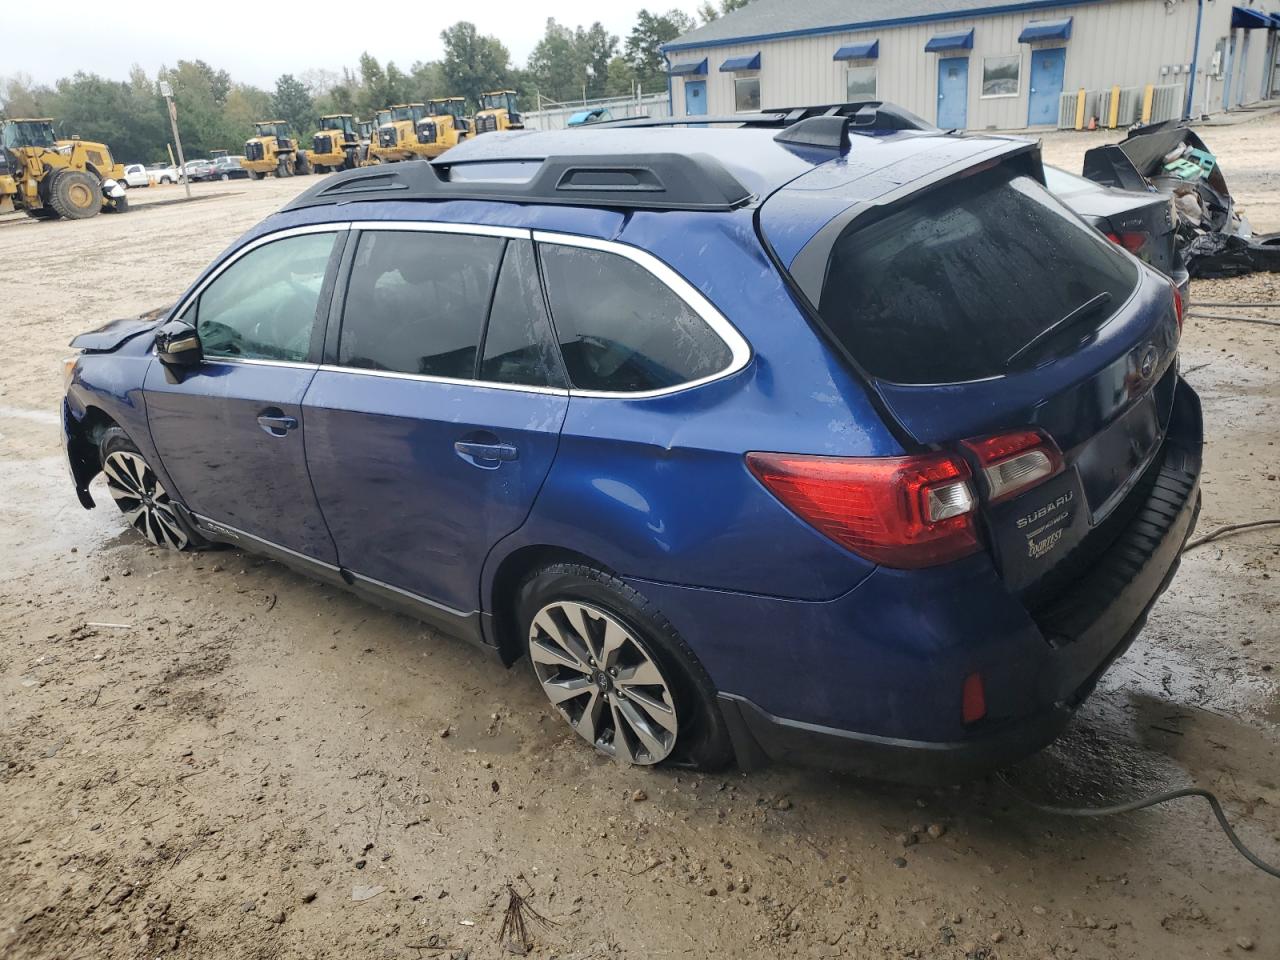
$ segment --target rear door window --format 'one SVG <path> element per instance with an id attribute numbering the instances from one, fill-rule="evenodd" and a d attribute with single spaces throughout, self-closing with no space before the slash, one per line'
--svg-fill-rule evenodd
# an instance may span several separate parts
<path id="1" fill-rule="evenodd" d="M 543 242 L 539 248 L 552 316 L 566 368 L 573 386 L 582 390 L 618 393 L 643 392 L 673 387 L 714 375 L 728 367 L 733 357 L 729 346 L 691 307 L 654 274 L 628 258 L 607 251 Z"/>
<path id="2" fill-rule="evenodd" d="M 993 169 L 932 190 L 866 225 L 855 220 L 833 245 L 819 308 L 824 323 L 857 361 L 873 376 L 894 382 L 916 384 L 968 381 L 1002 375 L 1015 358 L 1021 363 L 1030 347 L 1040 356 L 1063 351 L 1106 322 L 1127 300 L 1137 285 L 1137 267 L 1029 177 Z M 1054 333 L 1052 327 L 1075 313 L 1073 319 Z"/>
<path id="3" fill-rule="evenodd" d="M 416 231 L 378 231 L 366 231 L 360 236 L 346 294 L 338 352 L 340 365 L 374 370 L 459 379 L 473 379 L 483 328 L 505 242 L 502 238 Z"/>
<path id="4" fill-rule="evenodd" d="M 564 383 L 545 306 L 532 241 L 511 239 L 507 244 L 484 339 L 480 374 L 481 380 L 518 385 L 563 387 Z"/>

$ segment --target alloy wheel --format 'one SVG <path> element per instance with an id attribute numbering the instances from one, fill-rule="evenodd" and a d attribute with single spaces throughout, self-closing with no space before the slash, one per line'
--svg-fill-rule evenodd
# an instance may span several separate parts
<path id="1" fill-rule="evenodd" d="M 655 661 L 629 628 L 605 610 L 575 601 L 556 601 L 542 608 L 533 619 L 529 639 L 530 657 L 544 692 L 578 734 L 602 752 L 626 764 L 653 765 L 669 756 L 677 740 L 678 721 L 670 687 Z"/>
<path id="2" fill-rule="evenodd" d="M 117 450 L 106 457 L 103 468 L 109 491 L 124 514 L 126 520 L 155 545 L 181 550 L 188 546 L 189 538 L 177 518 L 169 496 L 154 473 L 141 456 L 135 453 Z"/>

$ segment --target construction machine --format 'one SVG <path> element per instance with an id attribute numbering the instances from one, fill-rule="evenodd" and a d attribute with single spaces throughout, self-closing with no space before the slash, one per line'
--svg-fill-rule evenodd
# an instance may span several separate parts
<path id="1" fill-rule="evenodd" d="M 273 172 L 276 178 L 310 174 L 311 170 L 308 152 L 299 148 L 287 121 L 279 120 L 255 122 L 255 135 L 245 142 L 243 167 L 248 170 L 251 179 L 258 180 Z"/>
<path id="2" fill-rule="evenodd" d="M 321 116 L 318 131 L 313 135 L 310 162 L 313 169 L 318 173 L 325 173 L 342 169 L 350 169 L 359 165 L 362 158 L 360 139 L 355 118 L 350 113 Z"/>
<path id="3" fill-rule="evenodd" d="M 369 151 L 371 162 L 394 162 L 416 159 L 425 159 L 439 152 L 430 145 L 419 142 L 418 125 L 426 115 L 426 105 L 420 102 L 394 105 L 389 108 L 390 119 L 386 122 L 380 122 Z M 383 112 L 379 111 L 380 121 Z"/>
<path id="4" fill-rule="evenodd" d="M 20 209 L 35 219 L 88 219 L 101 211 L 122 212 L 127 208 L 123 165 L 116 163 L 106 144 L 75 138 L 56 140 L 51 118 L 5 120 L 0 125 L 0 155 L 4 162 L 0 169 L 0 214 Z"/>
<path id="5" fill-rule="evenodd" d="M 512 129 L 523 129 L 523 123 L 518 108 L 516 94 L 514 90 L 502 90 L 480 94 L 480 109 L 474 117 L 475 134 Z"/>
<path id="6" fill-rule="evenodd" d="M 229 156 L 229 151 L 225 149 L 211 149 L 209 152 L 209 159 L 215 161 Z"/>
<path id="7" fill-rule="evenodd" d="M 424 149 L 424 155 L 429 158 L 437 156 L 466 138 L 471 133 L 471 124 L 465 113 L 465 99 L 461 97 L 432 99 L 426 106 L 427 116 L 417 123 L 417 140 Z"/>

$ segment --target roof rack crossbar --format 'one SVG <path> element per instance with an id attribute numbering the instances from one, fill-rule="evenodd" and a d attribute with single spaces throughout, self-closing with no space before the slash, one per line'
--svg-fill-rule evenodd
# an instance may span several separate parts
<path id="1" fill-rule="evenodd" d="M 475 200 L 659 210 L 730 211 L 750 202 L 753 195 L 714 157 L 704 154 L 652 153 L 623 156 L 564 156 L 488 159 L 450 163 L 445 156 L 432 162 L 408 162 L 359 168 L 330 175 L 286 205 L 283 210 L 370 200 Z M 536 163 L 536 171 L 526 180 L 472 178 L 461 174 L 469 167 L 517 166 Z"/>

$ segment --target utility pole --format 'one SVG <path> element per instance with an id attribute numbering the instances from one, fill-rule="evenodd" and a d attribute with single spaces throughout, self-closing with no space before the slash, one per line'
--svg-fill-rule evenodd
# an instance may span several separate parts
<path id="1" fill-rule="evenodd" d="M 189 179 L 186 174 L 183 150 L 178 129 L 176 109 L 173 99 L 172 87 L 168 81 L 161 80 L 159 83 L 160 93 L 166 99 L 171 126 L 178 155 L 179 173 L 185 188 L 186 197 L 189 201 L 191 196 Z"/>

